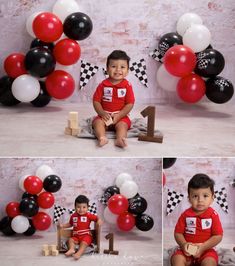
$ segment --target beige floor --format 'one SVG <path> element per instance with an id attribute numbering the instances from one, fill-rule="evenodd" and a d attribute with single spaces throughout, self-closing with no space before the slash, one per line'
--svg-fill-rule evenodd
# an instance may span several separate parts
<path id="1" fill-rule="evenodd" d="M 38 157 L 43 156 L 58 157 L 62 156 L 83 157 L 153 157 L 171 156 L 173 157 L 180 156 L 200 157 L 215 156 L 235 156 L 235 143 L 234 139 L 235 133 L 235 106 L 230 104 L 218 105 L 211 103 L 203 103 L 196 105 L 181 104 L 175 105 L 160 105 L 156 106 L 156 121 L 155 128 L 161 131 L 164 135 L 163 144 L 137 141 L 137 138 L 128 138 L 129 145 L 125 150 L 115 147 L 112 139 L 105 147 L 101 148 L 96 146 L 96 142 L 92 139 L 81 139 L 74 137 L 64 135 L 64 128 L 66 125 L 69 111 L 78 111 L 80 119 L 84 119 L 94 114 L 91 104 L 68 103 L 61 101 L 54 101 L 47 106 L 39 109 L 32 107 L 28 104 L 23 104 L 13 107 L 6 107 L 0 106 L 0 156 L 34 156 Z M 147 105 L 144 106 L 136 105 L 131 114 L 132 118 L 137 117 L 141 117 L 140 113 Z"/>
<path id="2" fill-rule="evenodd" d="M 30 237 L 26 237 L 21 235 L 10 237 L 0 236 L 0 265 L 3 266 L 33 266 L 52 265 L 63 266 L 71 265 L 92 266 L 115 265 L 131 265 L 136 266 L 151 265 L 158 266 L 162 265 L 162 255 L 161 234 L 152 231 L 146 232 L 142 232 L 138 231 L 138 233 L 134 232 L 124 233 L 115 236 L 114 249 L 119 251 L 119 256 L 111 255 L 107 255 L 103 254 L 103 250 L 108 248 L 108 242 L 101 234 L 101 253 L 93 255 L 84 255 L 79 261 L 75 262 L 73 258 L 66 258 L 62 253 L 55 257 L 51 256 L 45 257 L 41 255 L 41 249 L 43 244 L 55 244 L 56 238 L 55 233 L 38 233 Z"/>

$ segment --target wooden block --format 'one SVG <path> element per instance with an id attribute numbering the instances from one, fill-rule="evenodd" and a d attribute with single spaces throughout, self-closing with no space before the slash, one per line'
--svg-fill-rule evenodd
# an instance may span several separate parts
<path id="1" fill-rule="evenodd" d="M 68 127 L 66 127 L 64 133 L 67 135 L 72 135 L 72 129 Z"/>
<path id="2" fill-rule="evenodd" d="M 78 121 L 78 112 L 69 112 L 69 120 L 74 120 Z"/>
<path id="3" fill-rule="evenodd" d="M 111 116 L 110 116 L 109 120 L 105 121 L 104 122 L 106 126 L 109 126 L 113 124 L 113 120 Z"/>
<path id="4" fill-rule="evenodd" d="M 59 252 L 58 250 L 52 250 L 51 252 L 52 256 L 58 256 Z"/>
<path id="5" fill-rule="evenodd" d="M 196 255 L 198 248 L 198 246 L 189 244 L 187 246 L 187 252 L 191 255 L 193 256 Z"/>
<path id="6" fill-rule="evenodd" d="M 42 247 L 42 250 L 49 250 L 49 245 L 48 244 L 44 244 Z"/>
<path id="7" fill-rule="evenodd" d="M 115 250 L 112 251 L 108 250 L 104 250 L 103 252 L 104 254 L 117 255 L 119 254 L 119 251 L 115 251 Z"/>
<path id="8" fill-rule="evenodd" d="M 162 143 L 163 141 L 163 136 L 152 136 L 144 135 L 140 134 L 138 137 L 138 140 L 142 141 L 153 142 Z"/>
<path id="9" fill-rule="evenodd" d="M 72 129 L 77 129 L 78 127 L 78 120 L 68 120 L 68 127 Z"/>
<path id="10" fill-rule="evenodd" d="M 42 255 L 45 256 L 49 256 L 50 254 L 50 250 L 48 249 L 46 250 L 42 250 Z"/>
<path id="11" fill-rule="evenodd" d="M 72 136 L 76 136 L 80 133 L 80 129 L 79 128 L 75 129 L 72 128 L 71 130 L 71 134 Z"/>
<path id="12" fill-rule="evenodd" d="M 57 250 L 57 245 L 51 244 L 53 245 L 49 245 L 49 249 L 50 251 L 54 251 Z"/>

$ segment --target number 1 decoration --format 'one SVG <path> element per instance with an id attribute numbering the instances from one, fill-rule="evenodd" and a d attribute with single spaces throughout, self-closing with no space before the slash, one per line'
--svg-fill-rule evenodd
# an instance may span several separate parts
<path id="1" fill-rule="evenodd" d="M 119 253 L 119 251 L 113 250 L 114 242 L 114 237 L 113 233 L 109 233 L 109 234 L 105 236 L 105 239 L 109 240 L 109 249 L 105 249 L 104 252 L 105 254 L 118 255 Z"/>

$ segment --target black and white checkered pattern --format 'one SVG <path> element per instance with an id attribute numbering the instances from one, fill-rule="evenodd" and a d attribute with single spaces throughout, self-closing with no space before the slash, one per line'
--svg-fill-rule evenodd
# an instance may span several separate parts
<path id="1" fill-rule="evenodd" d="M 184 195 L 172 190 L 168 189 L 167 204 L 167 215 L 169 215 L 182 200 L 184 196 Z"/>
<path id="2" fill-rule="evenodd" d="M 150 56 L 157 61 L 163 63 L 163 61 L 164 53 L 163 55 L 161 51 L 158 50 L 160 49 L 156 49 L 148 54 L 150 55 Z"/>
<path id="3" fill-rule="evenodd" d="M 89 81 L 97 72 L 99 68 L 99 67 L 92 64 L 83 60 L 81 62 L 80 79 L 80 89 L 82 89 L 86 86 Z"/>
<path id="4" fill-rule="evenodd" d="M 130 66 L 130 71 L 132 71 L 139 80 L 144 86 L 148 87 L 148 82 L 146 70 L 146 64 L 145 59 L 140 59 L 140 61 L 138 62 L 133 62 L 131 68 Z"/>
<path id="5" fill-rule="evenodd" d="M 53 217 L 54 215 L 53 220 L 53 221 L 55 224 L 64 213 L 65 213 L 66 209 L 66 208 L 56 205 L 54 205 L 54 212 Z"/>
<path id="6" fill-rule="evenodd" d="M 229 186 L 235 187 L 235 179 L 234 179 L 229 183 L 231 185 Z"/>
<path id="7" fill-rule="evenodd" d="M 102 68 L 103 73 L 106 79 L 107 78 L 109 77 L 109 76 L 106 69 L 104 68 Z"/>
<path id="8" fill-rule="evenodd" d="M 103 196 L 98 200 L 103 204 L 101 205 L 105 205 L 106 207 L 107 203 L 107 197 L 106 199 L 105 195 L 101 195 Z"/>
<path id="9" fill-rule="evenodd" d="M 224 187 L 219 190 L 220 191 L 215 191 L 215 199 L 217 204 L 219 204 L 223 211 L 226 211 L 224 212 L 228 213 L 228 208 L 227 195 L 226 188 Z"/>

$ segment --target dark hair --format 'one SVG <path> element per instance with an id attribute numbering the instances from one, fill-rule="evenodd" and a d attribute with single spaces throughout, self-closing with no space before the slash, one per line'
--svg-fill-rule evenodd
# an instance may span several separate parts
<path id="1" fill-rule="evenodd" d="M 74 203 L 76 207 L 76 204 L 85 203 L 88 205 L 89 205 L 89 199 L 84 195 L 80 195 L 75 199 L 75 203 Z"/>
<path id="2" fill-rule="evenodd" d="M 121 50 L 114 50 L 107 58 L 106 67 L 110 66 L 109 65 L 110 60 L 126 60 L 128 65 L 128 69 L 129 67 L 130 57 L 126 54 L 127 53 Z"/>
<path id="3" fill-rule="evenodd" d="M 188 184 L 188 195 L 190 192 L 190 188 L 194 189 L 205 188 L 210 188 L 210 189 L 213 195 L 214 193 L 214 188 L 215 182 L 210 177 L 205 174 L 200 173 L 195 175 L 191 178 L 191 179 Z"/>

